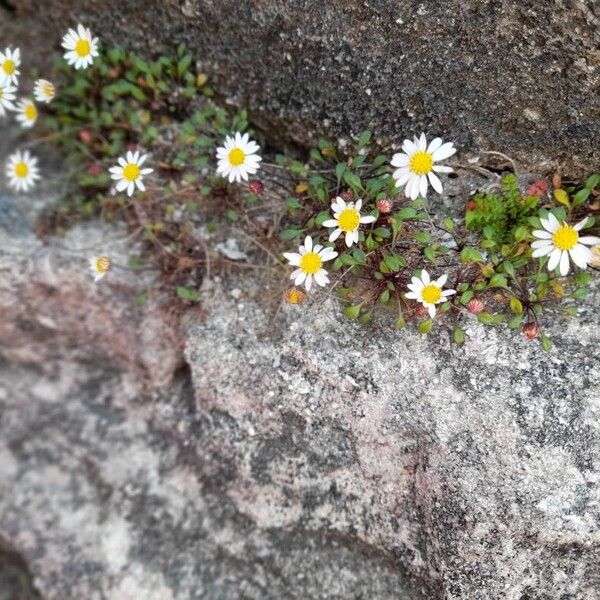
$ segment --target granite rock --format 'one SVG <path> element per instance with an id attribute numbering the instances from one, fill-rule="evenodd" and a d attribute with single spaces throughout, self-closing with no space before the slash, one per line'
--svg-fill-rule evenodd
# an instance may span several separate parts
<path id="1" fill-rule="evenodd" d="M 441 332 L 424 337 L 410 330 L 397 332 L 384 320 L 363 328 L 342 318 L 338 304 L 324 294 L 299 307 L 272 308 L 270 284 L 255 275 L 211 282 L 201 309 L 187 312 L 179 330 L 154 304 L 133 309 L 135 294 L 151 280 L 135 282 L 116 271 L 99 286 L 92 285 L 80 262 L 81 247 L 123 235 L 93 223 L 75 228 L 66 239 L 43 246 L 29 234 L 3 238 L 0 340 L 0 536 L 18 553 L 42 599 L 181 600 L 196 598 L 390 598 L 459 600 L 589 599 L 599 597 L 598 488 L 600 394 L 598 283 L 575 319 L 548 326 L 556 347 L 549 354 L 514 333 L 469 322 L 465 347 L 456 349 Z M 115 242 L 118 262 L 127 257 Z"/>

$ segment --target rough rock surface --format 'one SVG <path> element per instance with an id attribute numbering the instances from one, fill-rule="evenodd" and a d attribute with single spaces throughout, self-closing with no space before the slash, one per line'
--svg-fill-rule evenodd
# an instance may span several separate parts
<path id="1" fill-rule="evenodd" d="M 26 44 L 32 30 L 57 47 L 67 25 L 79 21 L 89 24 L 105 43 L 119 43 L 146 53 L 173 49 L 183 41 L 192 49 L 220 92 L 251 110 L 272 135 L 305 143 L 326 134 L 349 135 L 370 127 L 388 144 L 422 129 L 455 139 L 465 149 L 499 150 L 517 158 L 532 170 L 558 168 L 577 174 L 597 169 L 600 159 L 600 101 L 597 92 L 600 81 L 600 7 L 595 0 L 518 1 L 448 0 L 346 0 L 342 2 L 262 0 L 248 3 L 235 0 L 47 0 L 41 12 L 37 0 L 0 2 L 6 16 L 7 37 Z M 2 6 L 14 6 L 13 13 Z"/>
<path id="2" fill-rule="evenodd" d="M 73 230 L 67 239 L 42 246 L 29 232 L 12 200 L 2 197 L 0 229 L 0 538 L 21 554 L 43 599 L 168 600 L 246 598 L 510 599 L 585 600 L 600 597 L 599 543 L 600 395 L 598 285 L 575 319 L 550 326 L 556 348 L 549 354 L 511 332 L 470 323 L 465 348 L 454 348 L 441 333 L 423 337 L 409 330 L 397 333 L 385 322 L 363 329 L 341 318 L 337 303 L 321 295 L 302 307 L 285 306 L 275 316 L 264 298 L 274 292 L 253 276 L 207 287 L 202 309 L 188 313 L 181 338 L 157 305 L 133 309 L 135 294 L 152 283 L 147 278 L 133 279 L 116 269 L 101 286 L 92 285 L 84 270 L 82 247 L 98 249 L 98 241 L 123 237 L 93 225 Z M 125 247 L 113 242 L 118 263 L 126 260 Z"/>

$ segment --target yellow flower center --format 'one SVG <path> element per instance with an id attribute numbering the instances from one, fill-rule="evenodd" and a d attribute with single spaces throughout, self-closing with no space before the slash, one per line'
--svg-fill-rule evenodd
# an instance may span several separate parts
<path id="1" fill-rule="evenodd" d="M 421 294 L 423 301 L 430 304 L 434 304 L 440 301 L 442 297 L 441 289 L 437 286 L 432 284 L 423 288 Z"/>
<path id="2" fill-rule="evenodd" d="M 86 39 L 80 38 L 77 42 L 75 47 L 75 51 L 78 56 L 82 58 L 87 56 L 90 52 L 90 43 Z"/>
<path id="3" fill-rule="evenodd" d="M 433 159 L 432 155 L 428 152 L 424 151 L 417 151 L 411 156 L 409 166 L 410 170 L 414 173 L 418 175 L 425 175 L 429 173 L 432 169 L 433 165 Z"/>
<path id="4" fill-rule="evenodd" d="M 140 174 L 140 170 L 138 165 L 133 163 L 128 163 L 123 169 L 123 177 L 128 181 L 133 182 L 138 178 Z"/>
<path id="5" fill-rule="evenodd" d="M 27 119 L 27 120 L 32 121 L 36 120 L 37 116 L 37 109 L 33 103 L 27 105 L 24 109 L 24 114 Z"/>
<path id="6" fill-rule="evenodd" d="M 17 177 L 22 178 L 28 177 L 27 176 L 29 172 L 29 168 L 27 164 L 23 162 L 20 162 L 15 165 L 14 170 L 15 173 Z"/>
<path id="7" fill-rule="evenodd" d="M 51 97 L 54 95 L 55 91 L 55 90 L 54 86 L 48 84 L 44 86 L 43 90 L 45 94 L 47 97 Z"/>
<path id="8" fill-rule="evenodd" d="M 238 166 L 244 163 L 245 158 L 245 154 L 243 150 L 239 148 L 233 148 L 229 153 L 229 161 L 232 166 Z"/>
<path id="9" fill-rule="evenodd" d="M 10 59 L 6 59 L 2 65 L 3 69 L 7 76 L 8 75 L 13 75 L 16 69 L 16 65 L 14 61 Z"/>
<path id="10" fill-rule="evenodd" d="M 318 254 L 314 252 L 308 252 L 301 257 L 300 263 L 300 267 L 302 271 L 308 275 L 313 275 L 317 273 L 320 269 L 322 265 L 322 260 Z"/>
<path id="11" fill-rule="evenodd" d="M 346 233 L 354 231 L 359 227 L 360 219 L 359 213 L 356 209 L 352 208 L 347 208 L 341 212 L 338 218 L 338 224 L 341 230 Z"/>
<path id="12" fill-rule="evenodd" d="M 107 256 L 99 256 L 96 261 L 96 269 L 98 272 L 103 274 L 109 271 L 111 264 L 110 258 Z"/>
<path id="13" fill-rule="evenodd" d="M 561 250 L 571 250 L 577 245 L 579 238 L 578 232 L 572 227 L 566 224 L 564 224 L 556 230 L 553 235 L 552 238 L 554 245 Z"/>

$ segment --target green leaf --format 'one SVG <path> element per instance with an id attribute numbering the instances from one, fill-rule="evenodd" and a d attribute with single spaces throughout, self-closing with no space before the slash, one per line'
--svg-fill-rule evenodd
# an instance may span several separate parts
<path id="1" fill-rule="evenodd" d="M 359 305 L 352 305 L 344 308 L 344 313 L 346 317 L 353 320 L 358 318 L 360 311 L 361 306 Z"/>
<path id="2" fill-rule="evenodd" d="M 350 186 L 354 191 L 359 191 L 363 189 L 361 180 L 358 176 L 347 170 L 343 174 L 343 178 L 346 184 Z"/>
<path id="3" fill-rule="evenodd" d="M 573 206 L 578 206 L 586 202 L 591 192 L 591 189 L 585 188 L 576 193 L 573 198 Z"/>
<path id="4" fill-rule="evenodd" d="M 291 229 L 285 229 L 281 231 L 279 236 L 281 240 L 288 241 L 295 239 L 298 236 L 302 233 L 302 230 L 298 229 L 294 229 L 290 228 Z"/>
<path id="5" fill-rule="evenodd" d="M 295 209 L 302 208 L 302 205 L 296 197 L 290 196 L 286 198 L 286 204 L 289 209 Z"/>
<path id="6" fill-rule="evenodd" d="M 498 325 L 504 321 L 504 314 L 498 314 L 494 315 L 486 312 L 478 313 L 478 320 L 482 323 L 488 325 Z"/>
<path id="7" fill-rule="evenodd" d="M 197 290 L 184 287 L 185 286 L 177 286 L 176 290 L 178 295 L 181 299 L 194 302 L 198 300 L 199 296 Z"/>
<path id="8" fill-rule="evenodd" d="M 358 147 L 361 148 L 365 147 L 370 141 L 372 136 L 372 132 L 369 130 L 364 130 L 360 135 L 358 141 Z"/>
<path id="9" fill-rule="evenodd" d="M 453 219 L 449 217 L 447 217 L 443 219 L 442 224 L 445 229 L 452 232 L 454 229 L 455 225 Z"/>
<path id="10" fill-rule="evenodd" d="M 365 264 L 366 260 L 366 255 L 364 251 L 357 247 L 355 247 L 352 252 L 353 257 L 358 264 L 363 265 Z"/>
<path id="11" fill-rule="evenodd" d="M 430 234 L 426 232 L 418 232 L 413 235 L 415 240 L 423 244 L 428 244 L 431 242 L 432 238 L 431 234 Z"/>
<path id="12" fill-rule="evenodd" d="M 493 288 L 507 288 L 507 281 L 505 275 L 501 274 L 496 274 L 492 276 L 489 282 L 488 287 Z"/>
<path id="13" fill-rule="evenodd" d="M 335 171 L 338 183 L 341 181 L 343 175 L 346 170 L 346 165 L 343 163 L 338 163 L 335 168 Z"/>
<path id="14" fill-rule="evenodd" d="M 420 322 L 418 326 L 418 331 L 422 334 L 426 334 L 430 332 L 432 328 L 433 324 L 433 322 L 431 319 L 427 319 L 427 320 Z"/>
<path id="15" fill-rule="evenodd" d="M 466 247 L 460 253 L 461 262 L 465 263 L 474 262 L 483 262 L 483 257 L 480 251 L 474 248 Z"/>
<path id="16" fill-rule="evenodd" d="M 510 307 L 513 313 L 518 314 L 516 315 L 521 315 L 523 311 L 523 307 L 521 301 L 517 298 L 513 296 L 513 297 L 510 298 Z"/>
<path id="17" fill-rule="evenodd" d="M 414 218 L 416 216 L 417 212 L 414 208 L 406 207 L 398 211 L 395 216 L 403 220 L 406 220 Z"/>
<path id="18" fill-rule="evenodd" d="M 515 316 L 510 319 L 507 325 L 510 329 L 516 329 L 520 327 L 523 319 L 523 316 L 519 314 Z"/>
<path id="19" fill-rule="evenodd" d="M 585 187 L 586 188 L 590 190 L 591 190 L 598 186 L 600 183 L 600 174 L 593 174 L 586 180 Z"/>
<path id="20" fill-rule="evenodd" d="M 463 331 L 460 327 L 455 327 L 453 331 L 453 337 L 454 341 L 457 345 L 461 345 L 464 343 L 465 339 L 465 335 Z"/>
<path id="21" fill-rule="evenodd" d="M 461 304 L 466 305 L 473 298 L 474 294 L 475 293 L 471 290 L 467 290 L 461 294 L 460 299 Z"/>
<path id="22" fill-rule="evenodd" d="M 549 352 L 552 348 L 552 342 L 549 337 L 542 333 L 541 338 L 541 345 L 544 350 L 544 351 Z"/>

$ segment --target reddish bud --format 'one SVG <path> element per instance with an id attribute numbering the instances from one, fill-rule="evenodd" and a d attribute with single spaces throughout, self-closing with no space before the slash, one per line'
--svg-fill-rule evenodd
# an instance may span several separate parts
<path id="1" fill-rule="evenodd" d="M 96 177 L 100 176 L 102 173 L 102 166 L 98 163 L 94 163 L 89 166 L 88 171 L 89 175 Z"/>
<path id="2" fill-rule="evenodd" d="M 342 192 L 341 192 L 340 196 L 345 202 L 351 201 L 354 195 L 352 190 L 351 189 L 347 189 Z"/>
<path id="3" fill-rule="evenodd" d="M 540 333 L 540 329 L 536 322 L 528 322 L 523 325 L 522 330 L 523 333 L 528 340 L 533 340 L 538 337 Z"/>
<path id="4" fill-rule="evenodd" d="M 429 313 L 428 308 L 423 305 L 419 303 L 415 309 L 415 313 L 418 317 L 422 317 L 429 316 Z"/>
<path id="5" fill-rule="evenodd" d="M 377 201 L 377 207 L 378 211 L 382 214 L 386 214 L 390 212 L 391 212 L 393 205 L 392 201 L 388 198 L 384 198 Z"/>
<path id="6" fill-rule="evenodd" d="M 93 138 L 92 133 L 88 130 L 84 129 L 79 131 L 79 137 L 81 141 L 85 143 L 89 143 L 91 142 Z"/>
<path id="7" fill-rule="evenodd" d="M 536 196 L 541 197 L 545 196 L 548 190 L 548 184 L 546 180 L 542 179 L 534 182 L 528 187 L 526 191 L 526 195 L 531 196 Z"/>
<path id="8" fill-rule="evenodd" d="M 472 298 L 466 305 L 467 310 L 474 314 L 479 314 L 484 311 L 485 305 L 481 299 L 477 298 Z"/>
<path id="9" fill-rule="evenodd" d="M 254 180 L 249 183 L 249 189 L 252 194 L 259 195 L 264 191 L 264 184 L 259 180 Z"/>

